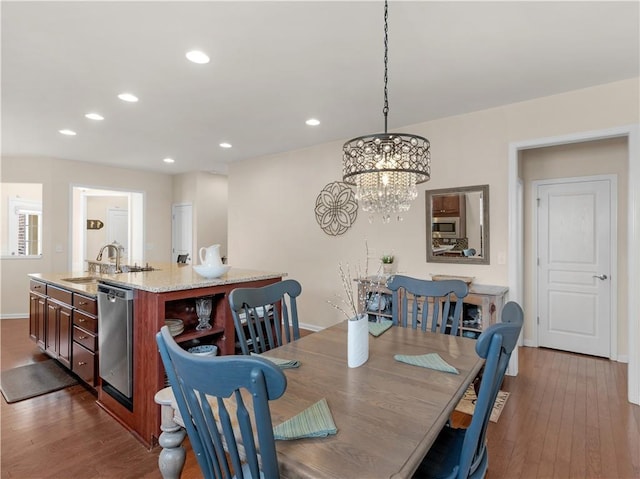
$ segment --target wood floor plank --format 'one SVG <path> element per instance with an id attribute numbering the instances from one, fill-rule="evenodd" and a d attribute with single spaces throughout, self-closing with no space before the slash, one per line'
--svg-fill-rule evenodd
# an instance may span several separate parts
<path id="1" fill-rule="evenodd" d="M 627 365 L 611 361 L 541 348 L 521 348 L 518 378 L 506 377 L 501 389 L 511 392 L 498 423 L 489 423 L 487 434 L 489 454 L 488 479 L 559 478 L 640 479 L 640 407 L 627 402 Z M 95 404 L 95 396 L 79 384 L 57 392 L 12 404 L 1 403 L 2 428 L 0 432 L 0 478 L 5 479 L 75 478 L 92 479 L 160 479 L 157 463 L 159 448 L 149 451 Z M 24 320 L 0 320 L 0 348 L 3 370 L 47 358 L 28 340 L 28 322 Z M 187 440 L 187 461 L 181 479 L 200 479 L 202 475 Z M 471 417 L 462 414 L 454 417 L 457 424 L 468 425 Z"/>

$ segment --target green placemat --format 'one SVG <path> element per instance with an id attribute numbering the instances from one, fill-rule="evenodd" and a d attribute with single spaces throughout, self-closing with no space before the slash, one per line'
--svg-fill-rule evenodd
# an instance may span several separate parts
<path id="1" fill-rule="evenodd" d="M 394 358 L 398 361 L 413 365 L 450 373 L 455 374 L 459 374 L 459 371 L 441 358 L 438 353 L 428 353 L 430 354 L 418 355 L 395 355 Z"/>
<path id="2" fill-rule="evenodd" d="M 276 357 L 264 356 L 260 354 L 255 353 L 251 353 L 252 356 L 256 356 L 261 357 L 270 361 L 280 367 L 281 369 L 296 368 L 300 367 L 300 362 L 297 360 L 292 360 L 277 358 Z"/>
<path id="3" fill-rule="evenodd" d="M 389 329 L 393 324 L 392 320 L 385 319 L 381 319 L 380 322 L 369 322 L 369 333 L 375 337 L 379 336 Z"/>
<path id="4" fill-rule="evenodd" d="M 297 415 L 278 425 L 273 428 L 274 438 L 277 440 L 289 440 L 305 438 L 323 437 L 336 434 L 337 430 L 325 397 Z"/>

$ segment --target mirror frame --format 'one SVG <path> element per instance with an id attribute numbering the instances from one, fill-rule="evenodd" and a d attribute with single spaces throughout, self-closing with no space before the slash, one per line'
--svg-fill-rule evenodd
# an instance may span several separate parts
<path id="1" fill-rule="evenodd" d="M 490 205 L 489 200 L 489 185 L 476 185 L 472 186 L 431 190 L 425 190 L 425 202 L 426 244 L 427 262 L 436 263 L 448 263 L 471 264 L 475 265 L 480 264 L 490 264 L 490 236 L 489 209 Z M 479 258 L 473 257 L 457 257 L 434 255 L 432 247 L 432 233 L 431 229 L 433 215 L 432 212 L 432 197 L 435 195 L 463 193 L 471 192 L 480 191 L 483 195 L 483 256 Z"/>

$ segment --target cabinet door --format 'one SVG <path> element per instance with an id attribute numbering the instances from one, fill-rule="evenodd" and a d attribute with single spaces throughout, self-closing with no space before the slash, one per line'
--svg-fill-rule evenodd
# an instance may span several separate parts
<path id="1" fill-rule="evenodd" d="M 460 216 L 460 195 L 437 195 L 432 198 L 433 217 L 455 217 Z"/>
<path id="2" fill-rule="evenodd" d="M 58 322 L 58 331 L 59 335 L 58 340 L 58 360 L 64 365 L 69 368 L 71 367 L 72 345 L 72 309 L 61 305 L 58 311 L 59 315 Z"/>
<path id="3" fill-rule="evenodd" d="M 38 294 L 31 293 L 29 296 L 29 337 L 39 346 L 44 350 L 45 332 L 46 326 L 45 321 L 46 321 L 45 317 L 47 313 L 46 302 L 46 298 Z"/>
<path id="4" fill-rule="evenodd" d="M 37 344 L 40 348 L 45 349 L 45 341 L 46 319 L 46 314 L 47 310 L 46 305 L 46 298 L 42 296 L 38 296 L 37 303 Z"/>
<path id="5" fill-rule="evenodd" d="M 38 316 L 38 302 L 39 296 L 31 293 L 30 295 L 29 316 L 29 335 L 30 339 L 37 343 L 38 339 L 38 332 L 39 320 L 42 320 Z"/>
<path id="6" fill-rule="evenodd" d="M 60 307 L 57 303 L 47 299 L 46 303 L 45 326 L 45 350 L 51 357 L 57 358 L 58 354 L 58 339 L 59 335 L 58 330 L 58 320 L 59 316 L 58 311 Z"/>

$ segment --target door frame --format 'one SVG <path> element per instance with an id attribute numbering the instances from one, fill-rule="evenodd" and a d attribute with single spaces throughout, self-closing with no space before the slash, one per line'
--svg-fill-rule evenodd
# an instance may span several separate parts
<path id="1" fill-rule="evenodd" d="M 170 256 L 172 262 L 175 262 L 174 254 L 175 246 L 175 215 L 177 207 L 189 207 L 191 212 L 190 223 L 191 221 L 191 239 L 189 247 L 189 259 L 191 264 L 197 264 L 197 262 L 194 258 L 194 238 L 193 213 L 193 203 L 189 202 L 181 202 L 179 203 L 173 203 L 171 206 L 171 213 L 172 217 L 171 224 L 171 233 L 172 237 L 171 246 Z"/>
<path id="2" fill-rule="evenodd" d="M 628 401 L 640 405 L 640 348 L 636 345 L 640 344 L 640 299 L 631 292 L 640 290 L 640 253 L 632 246 L 640 243 L 640 162 L 638 158 L 640 154 L 640 125 L 634 124 L 605 129 L 575 133 L 566 135 L 513 142 L 508 144 L 508 277 L 511 300 L 522 302 L 522 281 L 517 272 L 523 270 L 524 258 L 516 256 L 520 246 L 517 241 L 522 241 L 523 232 L 519 230 L 524 213 L 517 203 L 518 165 L 519 152 L 527 149 L 581 142 L 607 138 L 626 137 L 628 144 L 629 189 L 628 196 L 628 226 L 627 257 L 629 261 L 627 298 L 628 308 Z M 515 360 L 515 368 L 517 374 L 517 348 L 511 358 Z"/>
<path id="3" fill-rule="evenodd" d="M 617 198 L 618 192 L 616 175 L 609 174 L 578 177 L 545 179 L 532 181 L 531 193 L 532 197 L 532 204 L 536 205 L 537 191 L 540 185 L 551 185 L 563 183 L 578 183 L 590 181 L 609 181 L 610 187 L 609 195 L 610 207 L 609 211 L 611 236 L 610 241 L 610 271 L 605 273 L 609 275 L 610 289 L 609 326 L 610 334 L 609 359 L 618 361 L 617 338 L 617 295 L 618 289 L 617 274 L 617 261 L 618 257 L 617 246 Z M 539 316 L 539 293 L 538 289 L 539 269 L 535 267 L 530 278 L 535 300 L 533 315 L 534 318 Z M 532 229 L 532 237 L 537 241 L 539 230 L 539 221 L 537 213 Z M 538 348 L 540 344 L 539 335 L 539 323 L 534 329 L 534 346 Z M 539 253 L 539 244 L 536 243 L 535 252 Z"/>

